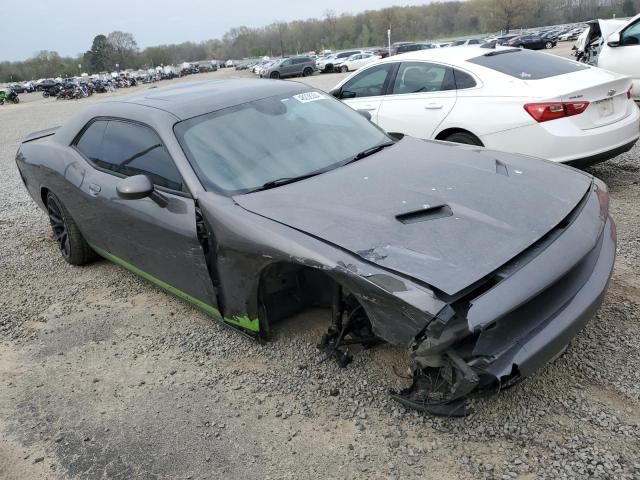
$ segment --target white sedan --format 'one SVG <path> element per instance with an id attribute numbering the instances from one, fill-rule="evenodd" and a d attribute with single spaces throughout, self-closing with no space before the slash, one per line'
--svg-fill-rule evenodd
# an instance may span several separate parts
<path id="1" fill-rule="evenodd" d="M 515 48 L 466 46 L 453 49 L 434 49 L 417 51 L 377 61 L 350 75 L 330 92 L 354 109 L 367 111 L 373 121 L 389 133 L 409 135 L 417 138 L 443 140 L 480 146 L 502 151 L 525 154 L 554 161 L 583 165 L 604 161 L 632 148 L 640 135 L 640 111 L 631 99 L 632 83 L 628 77 L 548 54 Z"/>
<path id="2" fill-rule="evenodd" d="M 340 70 L 342 72 L 354 71 L 359 69 L 375 61 L 380 59 L 381 57 L 371 53 L 359 53 L 349 57 L 341 63 L 335 65 L 335 68 Z"/>

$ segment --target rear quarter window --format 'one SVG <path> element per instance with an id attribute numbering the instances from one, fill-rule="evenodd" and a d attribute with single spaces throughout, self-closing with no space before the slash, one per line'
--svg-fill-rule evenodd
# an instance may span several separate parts
<path id="1" fill-rule="evenodd" d="M 555 56 L 524 50 L 519 49 L 515 50 L 497 50 L 491 51 L 479 57 L 474 58 L 467 61 L 522 80 L 530 80 L 543 79 L 575 72 L 591 68 L 588 66 L 579 64 L 569 60 Z"/>

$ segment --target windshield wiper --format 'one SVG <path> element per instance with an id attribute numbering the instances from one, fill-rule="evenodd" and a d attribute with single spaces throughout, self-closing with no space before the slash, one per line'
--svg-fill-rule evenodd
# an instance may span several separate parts
<path id="1" fill-rule="evenodd" d="M 244 192 L 246 194 L 267 190 L 306 179 L 319 175 L 336 167 L 332 167 L 324 168 L 310 173 L 298 176 L 278 178 L 265 183 L 261 186 Z M 378 152 L 385 148 L 395 144 L 392 140 L 384 143 L 373 146 L 360 152 L 342 165 L 345 165 L 354 162 Z"/>
<path id="2" fill-rule="evenodd" d="M 265 183 L 261 186 L 247 191 L 246 193 L 251 193 L 259 191 L 267 190 L 273 188 L 292 183 L 302 180 L 324 173 L 324 171 L 318 171 L 307 174 L 293 177 L 284 177 L 272 180 Z"/>
<path id="3" fill-rule="evenodd" d="M 378 152 L 387 147 L 391 146 L 396 143 L 392 141 L 391 141 L 373 146 L 358 153 L 344 164 L 345 165 L 355 162 L 374 154 Z"/>

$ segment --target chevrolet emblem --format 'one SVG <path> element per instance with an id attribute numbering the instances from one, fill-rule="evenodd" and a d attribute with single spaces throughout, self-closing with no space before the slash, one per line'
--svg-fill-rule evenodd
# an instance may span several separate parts
<path id="1" fill-rule="evenodd" d="M 612 89 L 607 92 L 607 95 L 610 97 L 614 96 L 616 92 L 617 91 Z"/>

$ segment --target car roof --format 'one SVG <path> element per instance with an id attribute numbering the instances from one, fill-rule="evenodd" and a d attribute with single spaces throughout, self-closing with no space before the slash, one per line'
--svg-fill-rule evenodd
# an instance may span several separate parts
<path id="1" fill-rule="evenodd" d="M 431 49 L 417 50 L 386 58 L 385 61 L 392 61 L 429 60 L 441 62 L 447 64 L 453 64 L 465 61 L 481 56 L 494 50 L 493 48 L 484 48 L 478 45 L 460 45 L 455 48 L 447 49 Z M 495 51 L 502 50 L 513 50 L 513 47 L 506 47 L 496 46 Z"/>
<path id="2" fill-rule="evenodd" d="M 312 88 L 302 83 L 278 80 L 238 79 L 236 80 L 221 80 L 190 82 L 161 88 L 151 88 L 135 94 L 109 99 L 104 103 L 129 103 L 164 110 L 181 119 L 189 118 L 260 99 L 277 95 L 294 94 Z"/>

